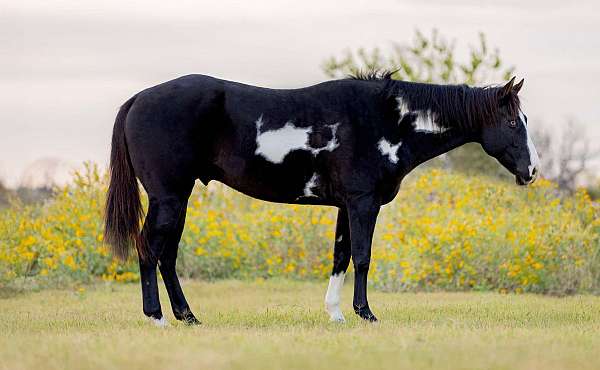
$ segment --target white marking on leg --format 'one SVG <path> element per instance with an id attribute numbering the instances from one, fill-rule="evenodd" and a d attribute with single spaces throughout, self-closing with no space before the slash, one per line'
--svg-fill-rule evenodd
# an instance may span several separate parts
<path id="1" fill-rule="evenodd" d="M 330 316 L 330 321 L 339 322 L 345 322 L 343 314 L 340 308 L 341 292 L 343 285 L 345 277 L 345 273 L 338 273 L 330 277 L 328 288 L 325 298 L 326 309 Z"/>
<path id="2" fill-rule="evenodd" d="M 159 319 L 154 318 L 152 317 L 148 317 L 149 321 L 154 325 L 157 327 L 164 328 L 169 326 L 169 324 L 165 317 L 164 316 Z"/>
<path id="3" fill-rule="evenodd" d="M 318 197 L 312 192 L 312 188 L 313 188 L 318 185 L 317 184 L 318 176 L 315 172 L 306 184 L 304 190 L 304 196 L 307 197 Z"/>
<path id="4" fill-rule="evenodd" d="M 429 111 L 417 111 L 417 117 L 415 121 L 415 131 L 425 133 L 442 133 L 448 130 L 448 128 L 442 127 L 438 125 L 435 121 L 433 113 Z"/>
<path id="5" fill-rule="evenodd" d="M 378 143 L 378 148 L 381 153 L 383 156 L 387 156 L 390 161 L 395 164 L 399 161 L 398 160 L 397 151 L 402 144 L 401 140 L 398 144 L 393 145 L 388 141 L 384 138 L 382 138 Z"/>
<path id="6" fill-rule="evenodd" d="M 337 238 L 336 242 L 338 242 L 338 243 L 342 241 L 343 239 L 343 235 L 341 235 Z"/>

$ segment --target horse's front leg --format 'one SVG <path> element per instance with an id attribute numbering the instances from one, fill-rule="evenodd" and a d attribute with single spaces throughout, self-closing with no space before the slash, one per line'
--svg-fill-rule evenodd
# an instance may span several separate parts
<path id="1" fill-rule="evenodd" d="M 347 202 L 347 206 L 350 228 L 351 250 L 355 273 L 354 293 L 353 306 L 356 313 L 362 318 L 369 321 L 378 321 L 370 309 L 367 298 L 367 277 L 370 263 L 372 238 L 380 206 L 372 196 L 363 196 Z"/>
<path id="2" fill-rule="evenodd" d="M 333 263 L 333 267 L 325 299 L 325 303 L 326 309 L 330 316 L 330 320 L 336 322 L 344 322 L 345 320 L 342 312 L 340 308 L 341 292 L 343 285 L 346 272 L 349 265 L 351 254 L 350 236 L 348 220 L 348 215 L 346 209 L 342 207 L 338 212 L 334 246 Z"/>

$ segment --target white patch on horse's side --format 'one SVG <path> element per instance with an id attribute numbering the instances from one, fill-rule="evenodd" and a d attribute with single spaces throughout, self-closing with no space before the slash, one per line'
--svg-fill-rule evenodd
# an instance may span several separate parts
<path id="1" fill-rule="evenodd" d="M 523 112 L 519 109 L 519 116 L 525 128 L 527 137 L 527 143 L 528 151 L 530 159 L 530 164 L 528 167 L 530 177 L 533 175 L 533 169 L 538 167 L 539 163 L 539 157 L 536 149 L 530 135 L 527 127 L 525 118 Z"/>
<path id="2" fill-rule="evenodd" d="M 330 278 L 325 300 L 326 309 L 330 316 L 330 321 L 339 322 L 345 322 L 344 317 L 340 308 L 341 292 L 343 285 L 345 277 L 345 273 L 339 273 L 331 276 Z"/>
<path id="3" fill-rule="evenodd" d="M 314 188 L 317 184 L 318 176 L 315 172 L 306 184 L 304 190 L 304 196 L 307 197 L 318 197 L 312 192 L 312 188 Z"/>
<path id="4" fill-rule="evenodd" d="M 326 125 L 331 129 L 332 138 L 324 147 L 316 149 L 311 150 L 315 156 L 317 154 L 321 151 L 326 150 L 331 152 L 337 148 L 338 146 L 339 148 L 339 143 L 336 136 L 338 127 L 339 127 L 340 123 L 339 122 L 331 125 Z"/>
<path id="5" fill-rule="evenodd" d="M 320 148 L 312 148 L 309 144 L 309 136 L 312 132 L 312 127 L 296 127 L 293 123 L 289 121 L 282 127 L 278 129 L 261 132 L 263 124 L 263 117 L 262 115 L 256 120 L 257 134 L 256 140 L 257 146 L 255 153 L 274 163 L 282 163 L 286 155 L 294 150 L 306 150 L 310 152 L 315 156 L 322 151 L 327 151 L 331 152 L 340 146 L 336 134 L 340 122 L 330 125 L 326 125 L 330 128 L 332 135 L 332 139 L 324 146 Z"/>
<path id="6" fill-rule="evenodd" d="M 431 111 L 417 111 L 417 117 L 415 121 L 415 132 L 432 133 L 443 133 L 448 129 L 438 125 L 435 121 L 434 116 Z"/>
<path id="7" fill-rule="evenodd" d="M 260 134 L 261 129 L 263 124 L 263 115 L 260 115 L 260 116 L 256 121 L 255 123 L 257 128 L 257 135 Z"/>
<path id="8" fill-rule="evenodd" d="M 149 321 L 154 325 L 157 327 L 164 328 L 169 326 L 169 324 L 165 317 L 164 316 L 159 319 L 154 318 L 152 317 L 148 317 Z"/>
<path id="9" fill-rule="evenodd" d="M 378 143 L 378 148 L 382 155 L 387 156 L 392 163 L 397 163 L 398 161 L 397 151 L 402 144 L 402 142 L 401 141 L 394 145 L 393 145 L 388 141 L 384 138 L 382 138 Z"/>
<path id="10" fill-rule="evenodd" d="M 336 239 L 336 243 L 337 241 L 338 243 L 342 241 L 343 239 L 343 235 L 341 235 Z"/>
<path id="11" fill-rule="evenodd" d="M 313 129 L 310 127 L 303 127 L 299 128 L 294 126 L 292 122 L 287 122 L 282 128 L 264 132 L 258 132 L 256 140 L 258 145 L 254 154 L 261 155 L 266 159 L 274 163 L 281 163 L 287 154 L 294 150 L 300 149 L 311 150 L 308 146 L 308 136 Z M 257 127 L 258 129 L 258 120 Z"/>
<path id="12" fill-rule="evenodd" d="M 399 113 L 399 122 L 403 119 L 404 115 L 410 113 L 408 102 L 401 97 L 397 97 L 396 100 L 398 104 L 397 105 L 397 109 Z"/>
<path id="13" fill-rule="evenodd" d="M 416 114 L 416 118 L 414 124 L 416 132 L 429 133 L 441 133 L 445 132 L 448 128 L 442 127 L 435 122 L 434 115 L 431 111 L 427 110 L 418 110 L 412 111 L 410 110 L 408 101 L 400 97 L 396 97 L 397 105 L 397 109 L 399 113 L 399 123 L 403 119 L 405 115 L 412 113 Z"/>

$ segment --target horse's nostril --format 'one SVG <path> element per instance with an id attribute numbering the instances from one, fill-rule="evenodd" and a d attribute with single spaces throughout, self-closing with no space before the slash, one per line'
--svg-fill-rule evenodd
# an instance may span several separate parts
<path id="1" fill-rule="evenodd" d="M 537 173 L 538 173 L 538 169 L 537 168 L 533 168 L 532 175 L 532 177 L 536 177 Z"/>

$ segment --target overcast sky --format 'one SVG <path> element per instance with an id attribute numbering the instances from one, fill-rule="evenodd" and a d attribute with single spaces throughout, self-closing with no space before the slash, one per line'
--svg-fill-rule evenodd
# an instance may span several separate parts
<path id="1" fill-rule="evenodd" d="M 74 163 L 90 160 L 107 165 L 110 134 L 118 106 L 140 89 L 189 73 L 202 73 L 233 80 L 270 87 L 302 87 L 325 79 L 320 67 L 325 58 L 362 46 L 389 49 L 394 42 L 408 43 L 417 28 L 427 33 L 435 27 L 447 38 L 457 40 L 460 52 L 466 53 L 468 44 L 475 44 L 479 30 L 487 34 L 489 45 L 499 47 L 505 60 L 517 66 L 519 77 L 525 77 L 524 107 L 532 125 L 546 125 L 553 130 L 571 117 L 583 125 L 597 146 L 600 141 L 600 0 L 566 1 L 540 0 L 518 1 L 441 1 L 349 0 L 341 1 L 309 0 L 231 1 L 121 0 L 67 1 L 0 0 L 0 176 L 10 185 L 17 184 L 24 168 L 39 158 L 51 157 Z"/>

